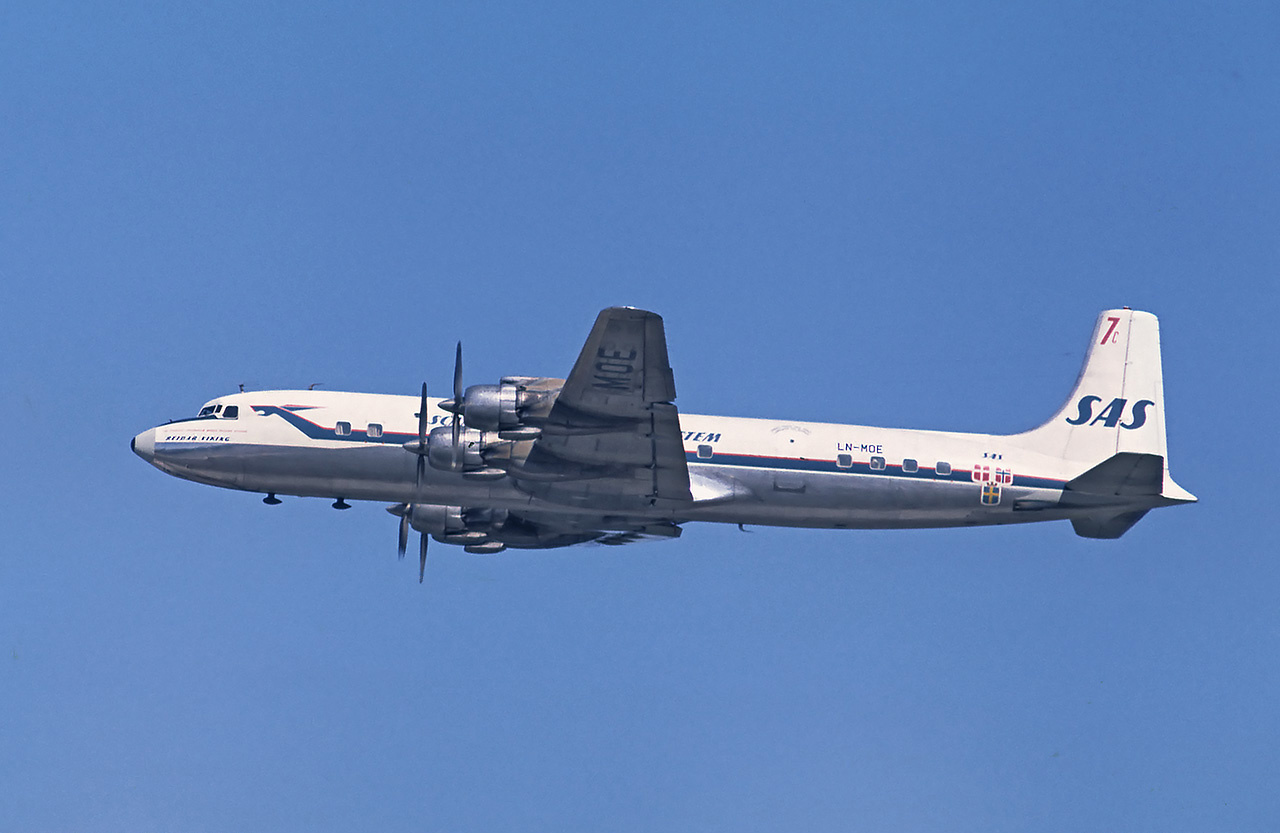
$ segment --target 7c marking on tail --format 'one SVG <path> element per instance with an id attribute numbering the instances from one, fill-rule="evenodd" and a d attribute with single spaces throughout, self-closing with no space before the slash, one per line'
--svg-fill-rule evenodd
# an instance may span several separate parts
<path id="1" fill-rule="evenodd" d="M 1105 345 L 1108 343 L 1116 343 L 1118 340 L 1118 334 L 1116 330 L 1120 321 L 1120 317 L 1108 316 L 1107 319 L 1110 323 L 1109 327 L 1099 343 L 1101 345 Z"/>

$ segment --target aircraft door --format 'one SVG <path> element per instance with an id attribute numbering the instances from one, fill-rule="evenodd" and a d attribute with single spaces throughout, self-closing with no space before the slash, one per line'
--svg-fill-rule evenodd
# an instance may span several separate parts
<path id="1" fill-rule="evenodd" d="M 773 429 L 773 450 L 777 469 L 774 474 L 773 483 L 774 490 L 780 492 L 803 493 L 807 486 L 807 478 L 805 468 L 810 437 L 809 429 L 796 425 L 782 425 Z"/>

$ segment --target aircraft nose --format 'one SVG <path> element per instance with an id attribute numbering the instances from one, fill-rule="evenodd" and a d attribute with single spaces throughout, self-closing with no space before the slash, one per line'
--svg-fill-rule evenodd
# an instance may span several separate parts
<path id="1" fill-rule="evenodd" d="M 149 429 L 134 437 L 131 441 L 131 450 L 140 457 L 149 463 L 154 461 L 155 453 L 155 429 Z"/>

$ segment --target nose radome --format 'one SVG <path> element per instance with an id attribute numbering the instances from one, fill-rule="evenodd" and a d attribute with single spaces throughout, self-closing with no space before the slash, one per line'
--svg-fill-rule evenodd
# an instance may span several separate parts
<path id="1" fill-rule="evenodd" d="M 154 460 L 155 452 L 155 429 L 149 429 L 134 437 L 131 441 L 131 449 L 140 457 L 150 463 Z"/>

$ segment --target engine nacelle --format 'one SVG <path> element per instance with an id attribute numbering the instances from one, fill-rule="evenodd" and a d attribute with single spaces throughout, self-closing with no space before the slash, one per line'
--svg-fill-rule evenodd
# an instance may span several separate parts
<path id="1" fill-rule="evenodd" d="M 469 541 L 487 539 L 488 533 L 501 528 L 507 521 L 508 514 L 506 510 L 483 507 L 473 508 L 433 504 L 414 504 L 407 509 L 410 524 L 414 530 L 431 535 L 443 540 L 453 537 Z"/>
<path id="2" fill-rule="evenodd" d="M 418 532 L 438 536 L 442 536 L 465 531 L 466 523 L 463 517 L 464 507 L 432 504 L 414 504 L 409 507 L 408 514 L 411 527 Z"/>
<path id="3" fill-rule="evenodd" d="M 532 439 L 536 435 L 531 426 L 539 424 L 546 416 L 563 384 L 563 380 L 539 377 L 503 377 L 498 385 L 472 385 L 466 389 L 460 407 L 450 402 L 444 404 L 445 410 L 460 410 L 468 427 L 490 432 L 523 432 L 529 436 L 512 436 L 505 439 Z"/>
<path id="4" fill-rule="evenodd" d="M 482 454 L 486 440 L 483 432 L 470 428 L 460 430 L 458 447 L 455 458 L 451 426 L 442 426 L 434 429 L 428 434 L 427 460 L 433 468 L 445 471 L 463 471 L 486 468 Z"/>
<path id="5" fill-rule="evenodd" d="M 466 390 L 463 401 L 463 417 L 469 427 L 487 431 L 496 431 L 517 425 L 521 422 L 519 411 L 521 390 L 515 385 L 509 384 L 490 385 L 470 385 Z"/>

